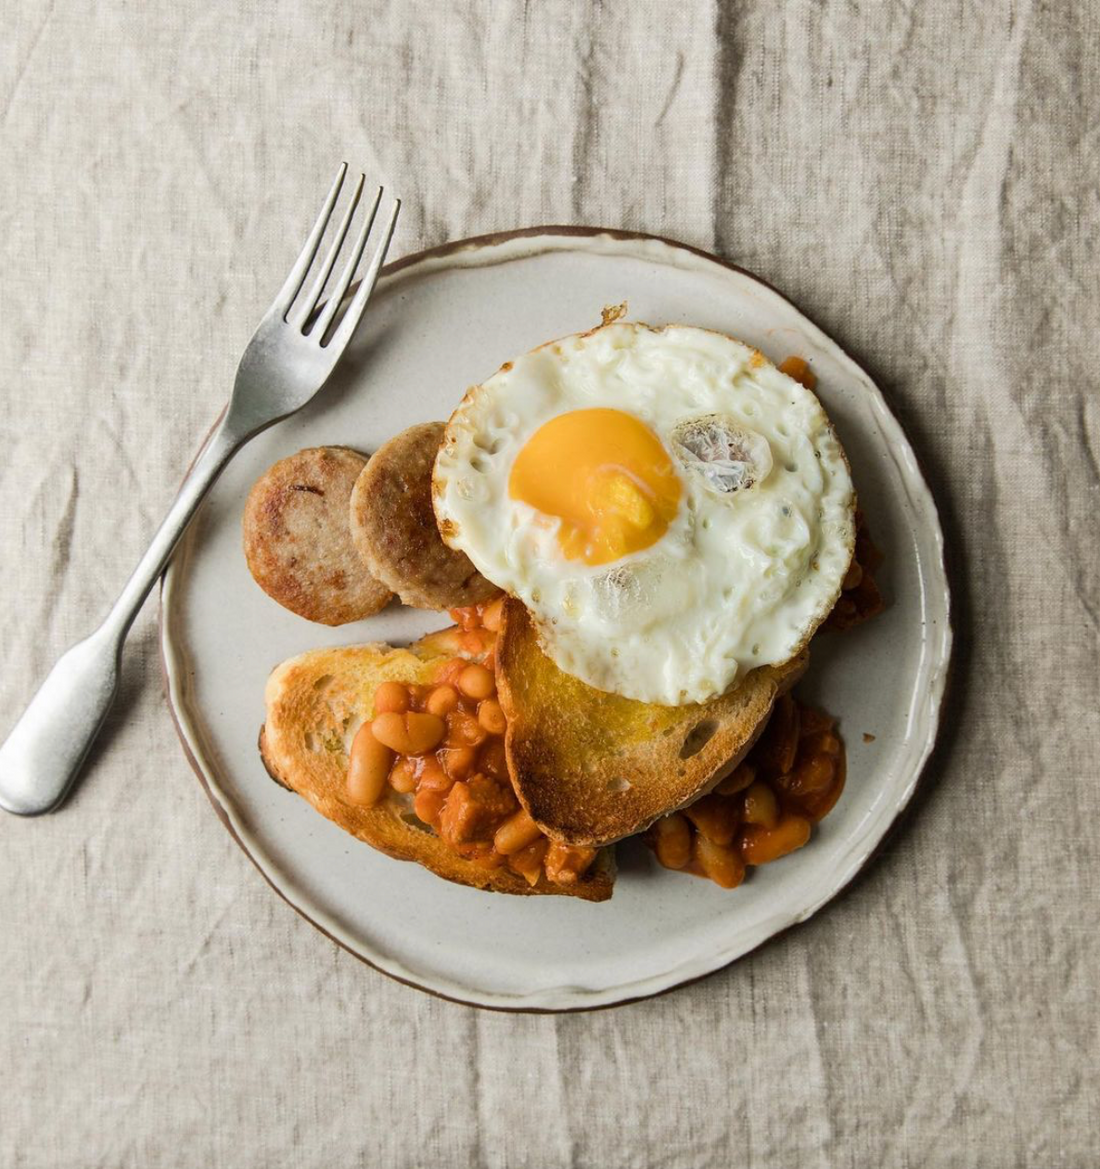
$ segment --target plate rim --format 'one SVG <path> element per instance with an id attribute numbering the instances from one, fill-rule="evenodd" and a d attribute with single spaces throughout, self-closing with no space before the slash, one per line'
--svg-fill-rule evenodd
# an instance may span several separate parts
<path id="1" fill-rule="evenodd" d="M 942 657 L 938 673 L 931 674 L 929 731 L 909 784 L 882 834 L 862 859 L 825 898 L 740 953 L 704 971 L 688 974 L 656 987 L 615 997 L 618 990 L 637 991 L 638 981 L 597 993 L 613 996 L 600 1002 L 550 1005 L 480 1001 L 447 992 L 386 968 L 351 946 L 288 895 L 245 842 L 212 785 L 203 762 L 197 756 L 181 716 L 183 696 L 169 656 L 172 650 L 165 605 L 186 547 L 185 540 L 176 548 L 159 585 L 157 610 L 158 656 L 166 702 L 183 752 L 218 817 L 232 839 L 278 896 L 320 933 L 362 963 L 393 981 L 443 1000 L 479 1009 L 505 1013 L 554 1015 L 606 1010 L 658 997 L 716 974 L 800 926 L 842 896 L 870 867 L 901 826 L 917 793 L 928 781 L 931 762 L 943 740 L 945 702 L 953 683 L 955 652 L 954 602 L 939 506 L 920 459 L 901 420 L 891 409 L 877 383 L 857 359 L 793 300 L 755 272 L 704 249 L 672 238 L 633 230 L 579 225 L 552 224 L 492 232 L 458 239 L 405 255 L 384 265 L 379 276 L 390 277 L 413 266 L 526 239 L 604 238 L 623 243 L 659 244 L 690 255 L 749 279 L 779 298 L 819 332 L 862 376 L 873 398 L 898 429 L 913 463 L 916 479 L 932 506 L 926 518 L 935 553 L 934 566 L 943 582 Z M 195 451 L 188 473 L 224 411 L 224 407 Z M 657 981 L 668 974 L 650 976 L 641 983 Z M 530 997 L 556 993 L 552 991 L 533 991 Z"/>

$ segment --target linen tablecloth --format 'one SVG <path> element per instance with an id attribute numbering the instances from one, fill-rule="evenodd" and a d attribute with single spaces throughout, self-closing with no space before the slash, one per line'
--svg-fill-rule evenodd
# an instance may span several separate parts
<path id="1" fill-rule="evenodd" d="M 162 695 L 153 604 L 129 638 L 121 697 L 82 785 L 61 814 L 28 822 L 0 816 L 0 1164 L 7 1166 L 877 1166 L 1097 1165 L 1100 931 L 1097 511 L 1100 506 L 1100 301 L 1095 250 L 1100 217 L 1100 5 L 1032 0 L 744 3 L 576 2 L 266 3 L 9 0 L 0 45 L 0 485 L 0 731 L 5 732 L 56 655 L 99 620 L 160 518 L 339 158 L 360 165 L 406 199 L 394 255 L 471 234 L 547 222 L 616 226 L 672 236 L 743 264 L 783 290 L 870 369 L 911 436 L 940 504 L 954 576 L 958 652 L 945 732 L 922 796 L 890 847 L 849 892 L 810 923 L 704 982 L 634 1006 L 566 1017 L 507 1016 L 449 1004 L 389 981 L 334 946 L 272 894 L 217 820 L 181 752 Z"/>

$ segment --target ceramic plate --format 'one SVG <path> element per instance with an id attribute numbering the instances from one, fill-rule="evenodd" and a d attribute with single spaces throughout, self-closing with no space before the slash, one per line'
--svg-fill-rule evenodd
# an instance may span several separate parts
<path id="1" fill-rule="evenodd" d="M 720 968 L 821 908 L 853 878 L 909 801 L 936 736 L 951 642 L 941 531 L 932 499 L 901 428 L 866 373 L 780 294 L 746 272 L 679 244 L 621 233 L 549 228 L 458 243 L 391 264 L 379 283 L 361 333 L 332 383 L 300 414 L 266 431 L 241 452 L 212 491 L 165 577 L 162 596 L 162 648 L 171 703 L 184 746 L 224 823 L 275 889 L 323 932 L 384 973 L 446 997 L 493 1008 L 556 1010 L 591 1008 L 648 996 Z M 629 302 L 629 320 L 704 326 L 739 337 L 777 362 L 794 353 L 812 362 L 820 396 L 844 443 L 873 535 L 887 556 L 881 579 L 891 607 L 881 617 L 846 635 L 819 635 L 801 692 L 839 716 L 849 752 L 848 787 L 806 848 L 758 871 L 735 891 L 661 869 L 637 841 L 619 847 L 620 874 L 612 901 L 595 905 L 568 898 L 511 898 L 451 885 L 413 864 L 391 860 L 348 835 L 267 778 L 256 749 L 265 679 L 276 663 L 305 649 L 368 641 L 406 642 L 447 621 L 393 605 L 373 619 L 335 629 L 307 623 L 266 598 L 249 576 L 241 550 L 240 517 L 249 487 L 268 465 L 302 447 L 342 443 L 368 452 L 410 424 L 447 417 L 466 389 L 540 342 L 597 325 L 603 306 Z"/>

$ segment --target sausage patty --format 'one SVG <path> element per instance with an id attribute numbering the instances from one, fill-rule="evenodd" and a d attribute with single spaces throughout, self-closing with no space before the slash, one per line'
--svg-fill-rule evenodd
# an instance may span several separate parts
<path id="1" fill-rule="evenodd" d="M 476 570 L 466 555 L 445 545 L 439 535 L 431 499 L 432 468 L 444 430 L 444 423 L 434 422 L 412 426 L 381 446 L 357 479 L 351 501 L 351 528 L 358 550 L 372 574 L 394 591 L 405 604 L 418 608 L 438 610 L 475 604 L 494 596 L 499 590 Z"/>
<path id="2" fill-rule="evenodd" d="M 262 589 L 277 602 L 302 617 L 328 625 L 339 625 L 371 616 L 388 602 L 391 592 L 371 576 L 355 548 L 349 524 L 349 502 L 355 482 L 368 461 L 363 456 L 341 447 L 306 448 L 274 464 L 257 480 L 248 497 L 243 516 L 244 551 L 250 571 Z"/>

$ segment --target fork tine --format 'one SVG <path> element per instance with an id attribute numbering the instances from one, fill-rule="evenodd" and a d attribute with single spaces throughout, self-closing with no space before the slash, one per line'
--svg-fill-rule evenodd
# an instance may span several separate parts
<path id="1" fill-rule="evenodd" d="M 335 347 L 338 352 L 343 350 L 350 340 L 362 316 L 383 264 L 393 235 L 402 203 L 399 199 L 395 199 L 393 208 L 386 226 L 382 240 L 360 282 L 359 288 L 329 343 L 329 347 Z"/>
<path id="2" fill-rule="evenodd" d="M 360 199 L 366 177 L 360 173 L 339 227 L 309 292 L 304 297 L 300 296 L 293 309 L 287 316 L 287 322 L 296 328 L 303 329 L 314 313 L 323 293 L 325 285 L 335 265 Z"/>
<path id="3" fill-rule="evenodd" d="M 283 286 L 273 303 L 285 321 L 290 308 L 302 287 L 320 244 L 342 186 L 347 170 L 347 163 L 343 162 L 340 167 L 317 220 L 305 244 Z"/>
<path id="4" fill-rule="evenodd" d="M 314 334 L 323 344 L 325 335 L 341 305 L 345 297 L 361 258 L 368 238 L 373 227 L 384 188 L 379 187 L 357 238 L 350 258 L 343 269 L 339 282 L 332 291 L 324 310 L 314 330 Z"/>

